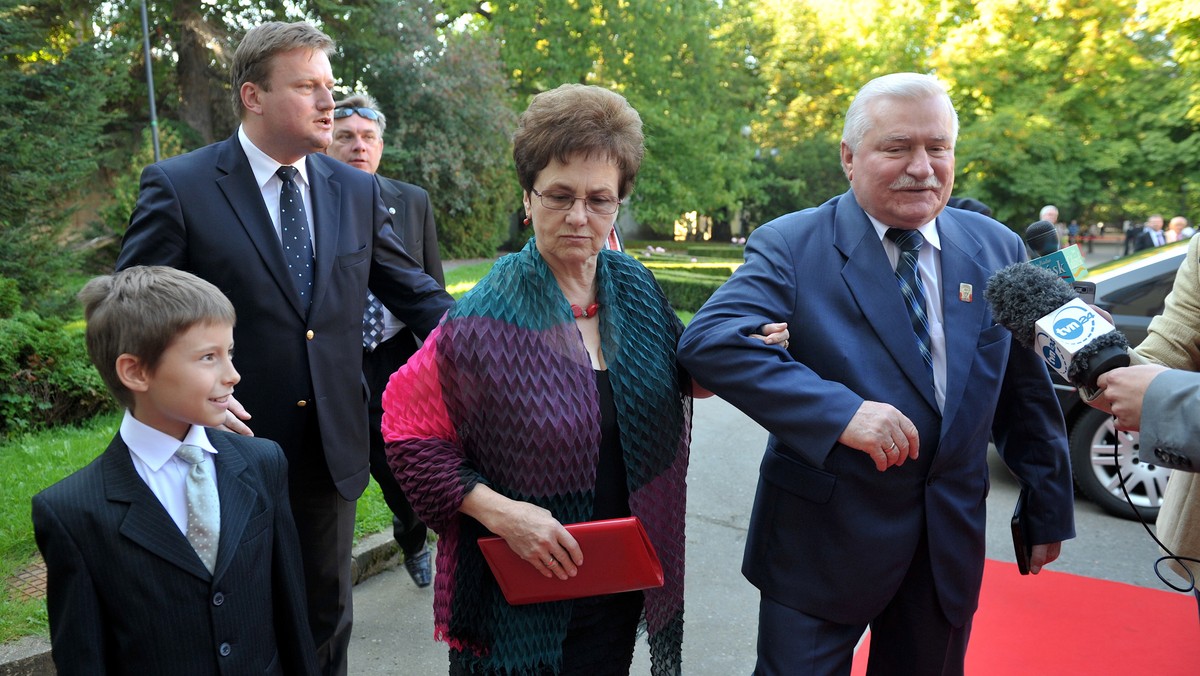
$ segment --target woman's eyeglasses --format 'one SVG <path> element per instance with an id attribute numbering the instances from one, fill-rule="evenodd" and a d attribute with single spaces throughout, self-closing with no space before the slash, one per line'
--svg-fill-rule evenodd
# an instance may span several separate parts
<path id="1" fill-rule="evenodd" d="M 379 113 L 370 108 L 362 107 L 347 107 L 336 107 L 332 116 L 336 119 L 340 119 L 348 117 L 356 113 L 366 119 L 373 121 L 379 121 Z"/>
<path id="2" fill-rule="evenodd" d="M 587 211 L 600 215 L 610 215 L 616 213 L 620 204 L 619 200 L 609 197 L 600 196 L 590 197 L 576 197 L 572 194 L 556 192 L 542 193 L 533 188 L 533 193 L 544 207 L 551 210 L 567 211 L 573 208 L 575 201 L 582 200 Z"/>

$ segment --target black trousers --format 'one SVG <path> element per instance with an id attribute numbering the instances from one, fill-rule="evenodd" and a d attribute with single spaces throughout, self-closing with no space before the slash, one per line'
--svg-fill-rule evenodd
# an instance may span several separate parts
<path id="1" fill-rule="evenodd" d="M 305 580 L 309 620 L 317 650 L 317 658 L 321 673 L 327 676 L 345 676 L 348 672 L 348 652 L 353 621 L 351 564 L 356 502 L 344 499 L 334 485 L 325 460 L 316 414 L 310 414 L 305 425 L 305 445 L 299 458 L 289 459 L 289 496 L 299 538 Z"/>
<path id="2" fill-rule="evenodd" d="M 372 476 L 379 485 L 385 501 L 393 515 L 393 534 L 406 558 L 419 552 L 426 542 L 427 528 L 416 515 L 387 463 L 381 429 L 382 411 L 382 395 L 391 375 L 405 363 L 417 349 L 416 339 L 410 329 L 404 328 L 394 336 L 377 346 L 374 351 L 364 352 L 363 365 L 364 375 L 370 392 L 369 409 L 370 470 Z"/>

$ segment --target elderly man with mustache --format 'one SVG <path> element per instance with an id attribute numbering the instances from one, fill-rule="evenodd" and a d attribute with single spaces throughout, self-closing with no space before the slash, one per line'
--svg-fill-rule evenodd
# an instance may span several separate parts
<path id="1" fill-rule="evenodd" d="M 747 242 L 744 265 L 701 309 L 681 337 L 678 358 L 700 384 L 740 408 L 770 431 L 741 570 L 761 592 L 756 674 L 849 674 L 855 646 L 867 627 L 872 631 L 868 674 L 961 674 L 983 574 L 989 439 L 1025 489 L 1032 573 L 1058 557 L 1061 541 L 1074 536 L 1072 486 L 1063 419 L 1044 365 L 1034 352 L 1014 344 L 1008 331 L 994 321 L 982 294 L 993 271 L 1027 258 L 1022 239 L 1001 224 L 976 212 L 946 207 L 953 185 L 957 119 L 951 100 L 937 78 L 904 72 L 881 77 L 862 87 L 846 114 L 840 160 L 852 189 L 818 207 L 787 215 L 756 229 Z M 780 319 L 800 329 L 789 343 L 769 350 L 737 328 Z"/>

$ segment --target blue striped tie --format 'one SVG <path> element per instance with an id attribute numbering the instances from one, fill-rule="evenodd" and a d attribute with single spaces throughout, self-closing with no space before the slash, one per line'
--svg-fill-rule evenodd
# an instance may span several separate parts
<path id="1" fill-rule="evenodd" d="M 895 272 L 898 282 L 908 310 L 911 324 L 917 339 L 919 349 L 932 382 L 933 376 L 933 367 L 930 332 L 926 306 L 925 293 L 917 268 L 918 254 L 925 240 L 919 231 L 894 228 L 890 228 L 886 235 L 902 250 Z"/>

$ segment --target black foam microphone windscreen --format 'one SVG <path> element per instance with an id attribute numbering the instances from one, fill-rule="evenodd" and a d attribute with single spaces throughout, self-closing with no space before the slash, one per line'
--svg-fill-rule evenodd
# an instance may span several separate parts
<path id="1" fill-rule="evenodd" d="M 995 273 L 988 282 L 984 295 L 992 310 L 993 316 L 998 323 L 1008 328 L 1018 343 L 1027 348 L 1034 347 L 1035 322 L 1077 297 L 1071 287 L 1056 274 L 1046 269 L 1026 263 L 1018 263 L 1003 268 Z"/>
<path id="2" fill-rule="evenodd" d="M 1036 349 L 1037 321 L 1054 313 L 1078 298 L 1071 287 L 1054 272 L 1028 263 L 1018 263 L 998 270 L 988 282 L 984 295 L 990 306 L 995 320 L 1008 329 L 1018 343 L 1027 348 Z M 1129 364 L 1127 337 L 1103 322 L 1108 329 L 1081 346 L 1053 333 L 1044 334 L 1051 344 L 1042 346 L 1042 356 L 1056 371 L 1064 365 L 1064 355 L 1069 354 L 1065 375 L 1070 383 L 1078 387 L 1094 388 L 1100 374 Z M 1079 311 L 1088 318 L 1080 319 L 1077 327 L 1086 322 L 1091 327 L 1103 321 L 1082 306 Z"/>

